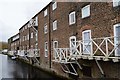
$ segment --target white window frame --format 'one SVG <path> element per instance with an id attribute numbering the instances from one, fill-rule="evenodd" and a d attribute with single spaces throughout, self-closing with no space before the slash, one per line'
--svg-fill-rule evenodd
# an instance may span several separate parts
<path id="1" fill-rule="evenodd" d="M 47 16 L 47 8 L 44 12 L 44 17 Z"/>
<path id="2" fill-rule="evenodd" d="M 20 46 L 21 44 L 21 37 L 20 39 Z"/>
<path id="3" fill-rule="evenodd" d="M 48 32 L 48 26 L 46 24 L 44 27 L 44 34 L 47 34 Z"/>
<path id="4" fill-rule="evenodd" d="M 27 36 L 27 40 L 29 40 L 29 33 Z"/>
<path id="5" fill-rule="evenodd" d="M 36 16 L 35 19 L 35 26 L 38 26 L 38 16 Z"/>
<path id="6" fill-rule="evenodd" d="M 36 38 L 36 41 L 38 41 L 38 33 L 35 34 Z"/>
<path id="7" fill-rule="evenodd" d="M 31 32 L 31 38 L 33 38 L 33 32 Z"/>
<path id="8" fill-rule="evenodd" d="M 25 38 L 25 42 L 26 40 L 26 36 L 24 36 Z"/>
<path id="9" fill-rule="evenodd" d="M 82 18 L 86 18 L 86 17 L 90 16 L 90 5 L 87 5 L 81 9 L 82 11 L 81 10 L 82 14 Z M 86 12 L 86 8 L 88 13 L 86 14 L 85 10 Z"/>
<path id="10" fill-rule="evenodd" d="M 27 25 L 26 24 L 25 29 L 27 29 Z"/>
<path id="11" fill-rule="evenodd" d="M 69 44 L 70 47 L 70 51 L 71 49 L 70 54 L 73 55 L 74 54 L 74 50 L 76 46 L 76 36 L 72 36 L 69 38 L 70 46 Z M 72 41 L 72 39 L 74 41 L 74 45 Z"/>
<path id="12" fill-rule="evenodd" d="M 22 33 L 24 30 L 24 26 L 22 29 Z"/>
<path id="13" fill-rule="evenodd" d="M 33 45 L 31 45 L 31 49 L 33 49 Z"/>
<path id="14" fill-rule="evenodd" d="M 71 40 L 75 39 L 73 40 L 76 41 L 76 36 L 71 36 L 69 39 L 70 44 L 70 48 L 72 48 L 72 44 Z M 76 46 L 76 45 L 77 44 L 73 45 Z"/>
<path id="15" fill-rule="evenodd" d="M 72 12 L 69 14 L 69 25 L 75 24 L 76 23 L 76 17 L 75 16 L 77 16 L 75 15 L 75 11 Z M 72 15 L 74 16 L 72 17 Z M 72 19 L 72 18 L 74 18 Z M 73 20 L 74 20 L 74 21 Z"/>
<path id="16" fill-rule="evenodd" d="M 55 48 L 58 48 L 58 41 L 53 41 L 53 56 L 54 58 L 58 55 L 55 54 Z M 57 43 L 57 47 L 55 47 L 55 43 Z"/>
<path id="17" fill-rule="evenodd" d="M 45 58 L 46 57 L 48 57 L 48 42 L 45 42 L 44 47 Z"/>
<path id="18" fill-rule="evenodd" d="M 22 38 L 23 42 L 24 40 L 24 35 Z"/>
<path id="19" fill-rule="evenodd" d="M 83 51 L 85 50 L 85 47 L 84 47 L 87 43 L 88 44 L 87 42 L 85 45 L 84 39 L 85 41 L 84 37 L 84 33 L 89 32 L 90 34 L 89 38 L 90 36 L 90 41 L 91 39 L 91 30 L 86 30 L 82 32 L 82 36 L 83 42 Z M 92 42 L 90 42 L 89 45 L 91 46 L 91 50 L 90 51 L 92 52 L 88 53 L 84 53 L 84 52 L 82 53 L 84 54 L 88 54 L 92 53 L 93 47 L 92 46 Z"/>
<path id="20" fill-rule="evenodd" d="M 116 32 L 116 28 L 119 27 L 120 27 L 120 23 L 113 25 L 114 29 L 114 46 L 116 47 L 119 42 L 117 42 L 116 37 L 117 37 Z M 115 51 L 115 56 L 120 56 L 120 54 L 117 53 L 117 48 Z"/>
<path id="21" fill-rule="evenodd" d="M 120 5 L 120 0 L 113 0 L 113 7 L 116 7 Z"/>
<path id="22" fill-rule="evenodd" d="M 54 2 L 52 5 L 52 10 L 55 10 L 57 7 L 57 2 Z"/>
<path id="23" fill-rule="evenodd" d="M 57 21 L 56 19 L 53 23 L 53 31 L 56 30 L 57 30 Z"/>

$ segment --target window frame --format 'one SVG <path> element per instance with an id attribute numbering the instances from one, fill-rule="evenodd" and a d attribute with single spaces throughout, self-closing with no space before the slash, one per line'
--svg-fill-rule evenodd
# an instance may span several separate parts
<path id="1" fill-rule="evenodd" d="M 119 1 L 113 0 L 113 7 L 115 7 L 120 6 L 120 3 L 119 5 L 120 1 L 120 0 Z"/>
<path id="2" fill-rule="evenodd" d="M 44 49 L 45 57 L 48 57 L 48 42 L 45 42 L 44 45 Z"/>
<path id="3" fill-rule="evenodd" d="M 46 17 L 48 13 L 47 9 L 45 9 L 44 12 L 44 17 Z"/>
<path id="4" fill-rule="evenodd" d="M 76 12 L 74 11 L 70 13 L 69 16 L 69 25 L 75 24 L 76 22 Z M 74 21 L 72 23 L 72 16 L 73 14 L 73 19 Z"/>
<path id="5" fill-rule="evenodd" d="M 84 39 L 85 41 L 84 37 L 85 33 L 89 32 L 90 36 L 89 34 L 90 40 L 92 39 L 91 36 L 91 30 L 86 30 L 82 32 L 82 36 L 83 44 L 83 52 L 85 49 L 84 45 L 85 46 L 87 44 L 89 43 L 86 43 L 85 45 Z M 90 50 L 92 54 L 93 46 L 92 48 L 92 44 L 91 41 L 89 45 L 91 46 L 90 49 Z M 82 52 L 84 53 L 82 54 L 91 54 L 89 52 L 87 53 Z"/>
<path id="6" fill-rule="evenodd" d="M 47 23 L 44 27 L 44 34 L 47 34 L 48 32 L 48 28 Z"/>
<path id="7" fill-rule="evenodd" d="M 27 36 L 27 40 L 29 40 L 29 33 Z"/>
<path id="8" fill-rule="evenodd" d="M 33 38 L 33 32 L 31 32 L 31 38 Z"/>
<path id="9" fill-rule="evenodd" d="M 71 36 L 69 39 L 70 44 L 70 48 L 72 47 L 71 43 L 72 44 L 71 40 L 74 39 L 76 41 L 76 36 Z M 75 44 L 76 47 L 76 42 Z"/>
<path id="10" fill-rule="evenodd" d="M 55 52 L 54 48 L 55 49 L 55 43 L 57 43 L 57 47 L 56 48 L 58 48 L 58 41 L 53 41 L 53 55 L 54 59 L 56 55 Z"/>
<path id="11" fill-rule="evenodd" d="M 54 2 L 52 5 L 52 10 L 54 11 L 57 7 L 57 2 Z"/>
<path id="12" fill-rule="evenodd" d="M 53 31 L 57 30 L 57 20 L 54 20 L 53 23 Z"/>
<path id="13" fill-rule="evenodd" d="M 84 6 L 81 10 L 82 15 L 82 19 L 90 16 L 90 5 L 85 5 L 87 6 Z M 85 13 L 86 8 L 88 11 L 87 16 Z"/>
<path id="14" fill-rule="evenodd" d="M 114 46 L 116 47 L 118 45 L 119 41 L 117 41 L 116 37 L 118 37 L 116 34 L 116 28 L 119 27 L 120 27 L 120 23 L 116 23 L 118 24 L 113 25 L 114 29 Z M 115 52 L 115 56 L 120 56 L 120 53 L 119 55 L 116 48 Z"/>

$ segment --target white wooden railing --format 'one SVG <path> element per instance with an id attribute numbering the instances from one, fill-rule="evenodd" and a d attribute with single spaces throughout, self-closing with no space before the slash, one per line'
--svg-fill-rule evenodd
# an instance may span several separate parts
<path id="1" fill-rule="evenodd" d="M 31 49 L 27 50 L 18 50 L 18 55 L 21 56 L 34 57 L 40 57 L 39 50 L 40 49 Z"/>
<path id="2" fill-rule="evenodd" d="M 92 60 L 94 59 L 106 61 L 113 60 L 114 62 L 118 62 L 120 59 L 120 42 L 115 40 L 118 38 L 112 37 L 104 37 L 100 38 L 96 38 L 86 41 L 88 40 L 84 41 L 83 40 L 71 42 L 70 46 L 71 45 L 74 47 L 66 48 L 56 48 L 54 49 L 55 55 L 55 57 L 53 61 L 60 62 L 60 63 L 69 62 L 72 60 L 77 59 L 87 59 Z M 85 45 L 86 43 L 84 42 L 87 42 L 87 45 Z"/>

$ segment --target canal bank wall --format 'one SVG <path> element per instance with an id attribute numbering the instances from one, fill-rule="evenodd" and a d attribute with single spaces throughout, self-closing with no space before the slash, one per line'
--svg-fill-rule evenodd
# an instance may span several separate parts
<path id="1" fill-rule="evenodd" d="M 20 61 L 26 64 L 29 64 L 27 65 L 34 67 L 32 68 L 36 68 L 52 76 L 54 76 L 64 80 L 71 80 L 73 79 L 67 76 L 68 75 L 63 75 L 56 72 L 51 69 L 49 69 L 45 68 L 38 64 L 33 64 L 30 62 L 26 60 L 19 57 L 18 57 L 14 60 L 19 61 Z M 14 57 L 8 54 L 6 55 L 9 57 Z"/>

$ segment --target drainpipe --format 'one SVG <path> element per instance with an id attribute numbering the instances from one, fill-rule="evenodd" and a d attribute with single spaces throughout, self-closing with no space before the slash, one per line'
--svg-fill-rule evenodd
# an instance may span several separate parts
<path id="1" fill-rule="evenodd" d="M 50 14 L 50 5 L 49 8 L 49 68 L 51 68 L 51 32 L 50 21 L 50 17 L 51 19 Z"/>

